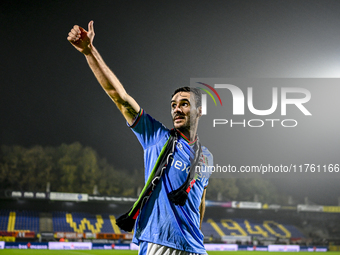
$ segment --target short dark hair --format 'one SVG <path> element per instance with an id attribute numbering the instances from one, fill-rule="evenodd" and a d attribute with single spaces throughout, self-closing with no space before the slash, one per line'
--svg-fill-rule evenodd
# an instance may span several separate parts
<path id="1" fill-rule="evenodd" d="M 182 87 L 177 89 L 176 89 L 172 95 L 171 98 L 175 95 L 180 92 L 192 92 L 194 95 L 195 99 L 195 103 L 196 107 L 200 107 L 201 105 L 201 100 L 202 94 L 200 89 L 188 87 Z"/>

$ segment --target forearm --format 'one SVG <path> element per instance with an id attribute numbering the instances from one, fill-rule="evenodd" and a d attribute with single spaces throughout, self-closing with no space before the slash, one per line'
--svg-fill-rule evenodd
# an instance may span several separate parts
<path id="1" fill-rule="evenodd" d="M 126 94 L 127 94 L 124 88 L 118 79 L 106 64 L 97 50 L 94 46 L 91 46 L 91 47 L 87 54 L 85 54 L 86 59 L 90 67 L 98 81 L 103 88 L 109 95 L 114 101 L 119 99 L 119 97 L 123 100 L 125 101 Z"/>
<path id="2" fill-rule="evenodd" d="M 114 102 L 125 118 L 129 124 L 132 124 L 140 109 L 140 108 L 136 101 L 132 97 L 128 95 L 123 86 L 115 75 L 106 64 L 97 50 L 94 46 L 91 46 L 89 51 L 84 54 L 89 65 L 95 76 L 100 84 L 104 90 L 110 97 Z"/>

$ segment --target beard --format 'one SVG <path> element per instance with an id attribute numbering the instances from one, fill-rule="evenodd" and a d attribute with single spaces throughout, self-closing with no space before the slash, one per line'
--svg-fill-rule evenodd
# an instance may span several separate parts
<path id="1" fill-rule="evenodd" d="M 186 117 L 182 115 L 176 115 L 173 119 L 173 124 L 174 128 L 178 129 L 180 131 L 189 131 L 190 129 L 190 117 Z M 179 121 L 175 119 L 177 117 L 182 117 L 178 120 L 181 120 Z"/>

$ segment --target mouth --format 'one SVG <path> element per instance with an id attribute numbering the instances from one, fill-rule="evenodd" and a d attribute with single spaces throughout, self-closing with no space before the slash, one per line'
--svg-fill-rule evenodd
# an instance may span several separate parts
<path id="1" fill-rule="evenodd" d="M 185 118 L 182 116 L 175 116 L 174 120 L 175 122 L 178 121 L 182 120 Z"/>
<path id="2" fill-rule="evenodd" d="M 184 116 L 180 116 L 178 115 L 176 116 L 175 116 L 174 120 L 177 120 L 184 119 Z"/>

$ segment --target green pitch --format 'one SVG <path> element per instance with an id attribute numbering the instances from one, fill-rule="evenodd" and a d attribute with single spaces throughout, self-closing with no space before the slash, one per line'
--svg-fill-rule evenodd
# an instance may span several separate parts
<path id="1" fill-rule="evenodd" d="M 0 250 L 0 255 L 22 255 L 20 254 L 27 255 L 58 255 L 137 255 L 138 253 L 137 251 L 123 250 L 92 250 L 88 251 L 78 250 L 69 251 L 63 250 L 29 250 L 9 249 Z M 308 252 L 273 252 L 251 251 L 239 251 L 235 252 L 229 251 L 231 252 L 221 251 L 211 251 L 207 253 L 210 255 L 235 255 L 233 254 L 240 255 L 306 255 L 310 255 L 314 253 Z M 340 252 L 327 252 L 326 254 L 322 252 L 315 253 L 319 255 L 325 254 L 330 255 L 340 255 Z"/>

